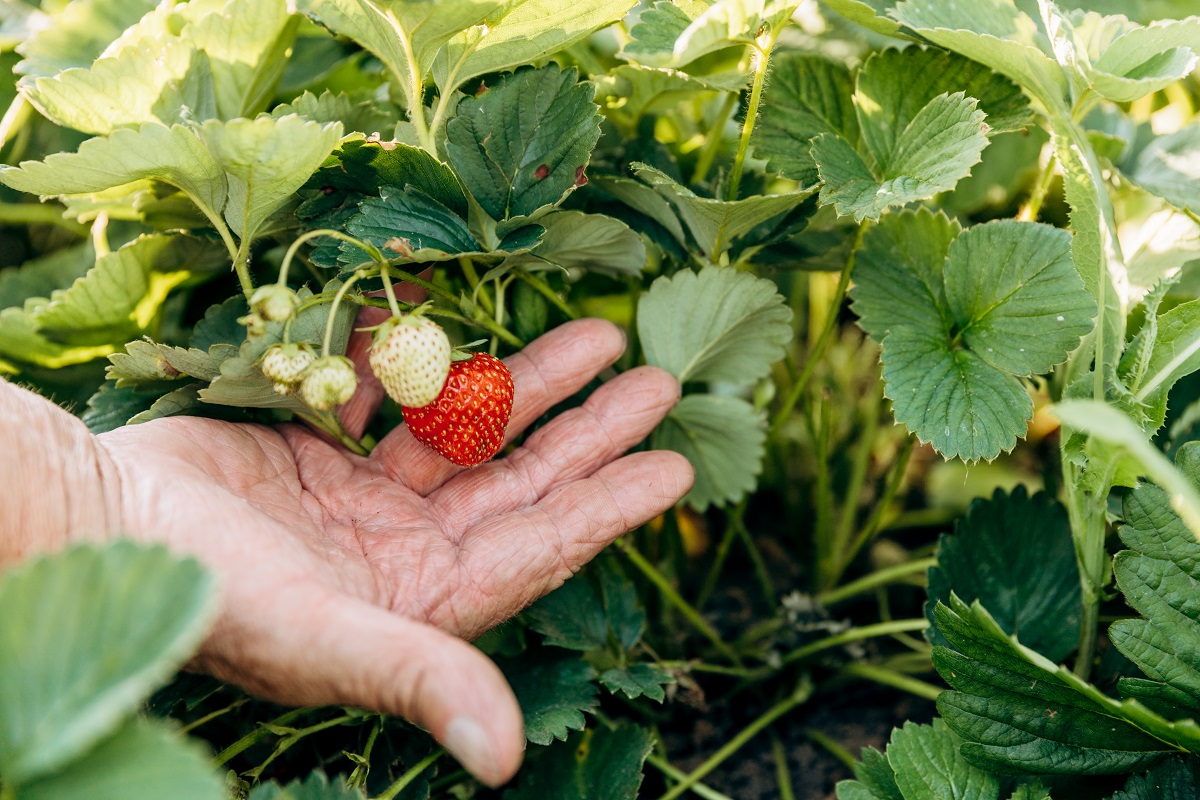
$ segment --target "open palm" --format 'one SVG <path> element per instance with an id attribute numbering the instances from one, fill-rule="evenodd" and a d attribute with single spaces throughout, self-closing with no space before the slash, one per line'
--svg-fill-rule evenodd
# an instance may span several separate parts
<path id="1" fill-rule="evenodd" d="M 621 457 L 658 423 L 679 396 L 676 381 L 658 369 L 641 367 L 607 382 L 582 406 L 559 415 L 506 457 L 467 471 L 455 466 L 415 441 L 404 427 L 390 433 L 368 458 L 353 455 L 294 424 L 277 428 L 173 417 L 99 436 L 101 471 L 116 489 L 124 529 L 196 555 L 218 574 L 222 588 L 222 613 L 198 660 L 199 667 L 262 696 L 290 704 L 346 703 L 403 715 L 431 730 L 476 776 L 493 785 L 509 778 L 519 764 L 524 743 L 519 709 L 502 676 L 490 661 L 466 642 L 557 587 L 612 540 L 675 504 L 692 483 L 688 462 L 672 452 L 647 452 Z M 620 331 L 605 322 L 586 320 L 560 327 L 509 360 L 516 388 L 511 438 L 618 358 L 624 344 Z"/>

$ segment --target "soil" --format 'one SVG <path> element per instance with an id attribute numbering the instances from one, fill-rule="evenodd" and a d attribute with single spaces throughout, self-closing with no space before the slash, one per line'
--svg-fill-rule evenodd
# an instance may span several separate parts
<path id="1" fill-rule="evenodd" d="M 906 720 L 928 723 L 935 715 L 934 703 L 910 695 L 869 685 L 846 685 L 836 697 L 815 697 L 772 726 L 783 743 L 796 800 L 834 800 L 836 782 L 852 777 L 849 767 L 806 734 L 806 730 L 818 730 L 857 757 L 862 747 L 884 748 L 894 726 L 902 725 Z M 664 739 L 674 765 L 686 772 L 694 770 L 762 712 L 764 704 L 747 702 L 745 697 L 709 698 L 707 710 L 697 712 L 690 720 L 680 719 L 674 731 L 664 732 Z M 781 797 L 770 733 L 764 730 L 703 780 L 706 785 L 736 800 L 777 800 Z M 665 789 L 660 774 L 648 767 L 641 795 L 654 798 Z M 683 729 L 690 722 L 690 730 Z"/>

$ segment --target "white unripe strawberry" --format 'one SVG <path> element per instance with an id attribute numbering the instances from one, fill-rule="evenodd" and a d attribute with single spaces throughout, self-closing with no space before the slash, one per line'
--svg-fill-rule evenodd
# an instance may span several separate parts
<path id="1" fill-rule="evenodd" d="M 300 396 L 307 405 L 319 411 L 329 411 L 350 400 L 353 396 L 357 387 L 357 377 L 354 365 L 349 359 L 339 356 L 324 356 L 315 360 L 306 370 L 300 385 Z"/>
<path id="2" fill-rule="evenodd" d="M 298 299 L 295 293 L 288 288 L 277 284 L 265 284 L 257 289 L 251 297 L 250 304 L 252 311 L 265 321 L 272 322 L 282 322 L 292 317 L 298 305 Z"/>
<path id="3" fill-rule="evenodd" d="M 301 381 L 305 370 L 315 361 L 316 357 L 311 348 L 307 344 L 286 343 L 272 345 L 261 358 L 260 368 L 263 374 L 274 382 L 276 392 L 282 394 L 290 394 Z M 279 391 L 282 386 L 285 390 Z"/>
<path id="4" fill-rule="evenodd" d="M 429 318 L 417 314 L 391 318 L 378 328 L 369 355 L 370 366 L 390 397 L 403 407 L 423 407 L 435 401 L 441 392 L 450 370 L 452 348 L 448 338 L 440 326 Z"/>

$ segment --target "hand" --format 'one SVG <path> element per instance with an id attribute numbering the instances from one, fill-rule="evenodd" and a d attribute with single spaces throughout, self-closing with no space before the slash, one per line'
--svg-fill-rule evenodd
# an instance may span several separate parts
<path id="1" fill-rule="evenodd" d="M 298 425 L 270 427 L 179 417 L 126 427 L 98 437 L 99 467 L 120 527 L 140 539 L 165 540 L 175 551 L 194 554 L 219 576 L 223 609 L 196 662 L 199 667 L 262 697 L 291 705 L 345 704 L 401 715 L 425 727 L 480 779 L 495 786 L 513 776 L 522 758 L 524 739 L 520 708 L 500 672 L 482 653 L 465 643 L 557 587 L 615 538 L 672 507 L 692 485 L 688 461 L 671 451 L 620 455 L 645 437 L 677 401 L 679 386 L 666 372 L 645 366 L 609 380 L 580 407 L 559 415 L 508 456 L 465 471 L 416 442 L 402 426 L 383 439 L 369 458 L 354 456 Z M 557 328 L 508 360 L 517 390 L 508 436 L 515 436 L 555 404 L 575 393 L 619 356 L 625 345 L 620 331 L 603 321 L 583 320 Z"/>

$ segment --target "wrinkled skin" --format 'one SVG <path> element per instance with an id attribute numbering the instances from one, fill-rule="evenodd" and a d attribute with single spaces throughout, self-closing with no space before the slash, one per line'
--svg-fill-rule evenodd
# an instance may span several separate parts
<path id="1" fill-rule="evenodd" d="M 194 665 L 267 698 L 290 704 L 346 704 L 402 715 L 427 728 L 481 780 L 494 785 L 509 779 L 520 763 L 524 742 L 519 707 L 498 669 L 466 642 L 555 588 L 621 534 L 670 508 L 692 485 L 688 462 L 672 452 L 621 453 L 641 441 L 677 401 L 679 388 L 667 373 L 645 366 L 607 381 L 583 406 L 561 414 L 507 456 L 468 471 L 455 466 L 415 441 L 402 426 L 387 436 L 368 458 L 353 455 L 296 424 L 276 428 L 179 417 L 123 428 L 98 437 L 100 471 L 119 527 L 143 539 L 165 540 L 177 551 L 192 553 L 215 571 L 223 589 L 220 617 Z M 514 436 L 613 362 L 625 346 L 621 332 L 605 322 L 585 320 L 559 327 L 508 360 L 517 390 L 509 437 Z M 349 428 L 361 430 L 382 396 L 376 384 L 368 380 L 343 414 Z M 358 338 L 350 352 L 361 365 L 365 339 Z"/>

